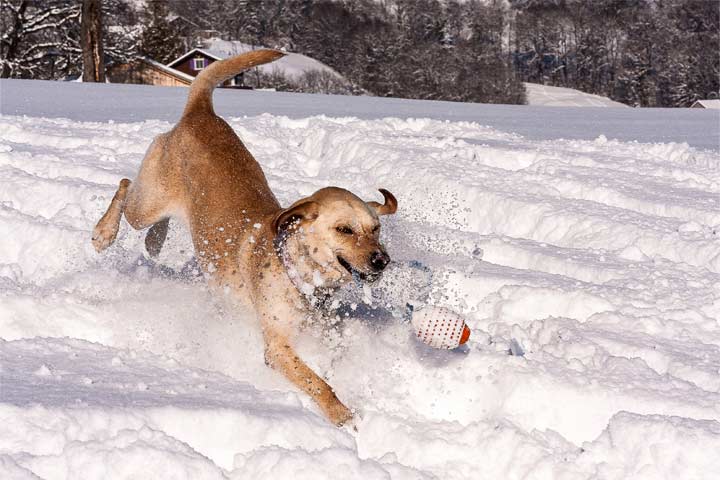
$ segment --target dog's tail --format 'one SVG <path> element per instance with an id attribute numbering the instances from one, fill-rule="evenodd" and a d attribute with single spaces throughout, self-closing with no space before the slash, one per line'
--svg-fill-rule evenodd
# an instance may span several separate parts
<path id="1" fill-rule="evenodd" d="M 184 115 L 194 112 L 201 111 L 213 113 L 212 95 L 213 91 L 218 84 L 252 67 L 271 62 L 285 55 L 285 53 L 275 50 L 264 49 L 247 52 L 224 60 L 214 62 L 202 71 L 194 80 L 191 85 L 187 104 L 185 108 Z"/>

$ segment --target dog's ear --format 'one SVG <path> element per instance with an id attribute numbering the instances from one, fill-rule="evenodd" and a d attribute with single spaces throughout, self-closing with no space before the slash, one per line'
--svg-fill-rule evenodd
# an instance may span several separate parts
<path id="1" fill-rule="evenodd" d="M 272 225 L 273 229 L 276 233 L 294 224 L 300 224 L 313 221 L 319 216 L 319 205 L 316 201 L 302 199 L 295 203 L 286 209 L 282 210 L 274 217 Z"/>
<path id="2" fill-rule="evenodd" d="M 387 190 L 383 189 L 378 189 L 383 195 L 385 200 L 383 204 L 373 201 L 366 203 L 373 208 L 378 216 L 382 215 L 386 215 L 393 214 L 397 211 L 397 201 L 393 194 Z"/>

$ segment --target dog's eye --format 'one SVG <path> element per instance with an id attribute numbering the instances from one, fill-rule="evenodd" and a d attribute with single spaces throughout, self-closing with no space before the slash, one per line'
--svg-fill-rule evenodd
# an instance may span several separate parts
<path id="1" fill-rule="evenodd" d="M 372 232 L 374 234 L 378 232 L 380 228 L 380 225 L 377 225 L 373 227 Z"/>
<path id="2" fill-rule="evenodd" d="M 353 234 L 353 230 L 348 226 L 338 226 L 340 227 L 336 227 L 336 231 L 343 234 L 347 235 L 351 235 Z"/>

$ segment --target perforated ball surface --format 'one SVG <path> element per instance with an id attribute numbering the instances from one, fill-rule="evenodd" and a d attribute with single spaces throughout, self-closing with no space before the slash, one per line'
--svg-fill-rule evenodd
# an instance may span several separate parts
<path id="1" fill-rule="evenodd" d="M 446 308 L 430 306 L 413 312 L 411 321 L 416 333 L 417 337 L 424 343 L 435 348 L 448 349 L 453 349 L 465 343 L 469 339 L 471 331 L 465 322 L 462 316 Z"/>

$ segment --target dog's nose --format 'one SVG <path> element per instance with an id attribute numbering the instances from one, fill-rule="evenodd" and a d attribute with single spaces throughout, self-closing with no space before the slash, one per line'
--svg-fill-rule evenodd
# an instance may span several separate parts
<path id="1" fill-rule="evenodd" d="M 371 254 L 370 261 L 371 266 L 377 271 L 381 271 L 387 266 L 390 261 L 390 257 L 385 253 L 380 251 L 376 251 Z"/>

